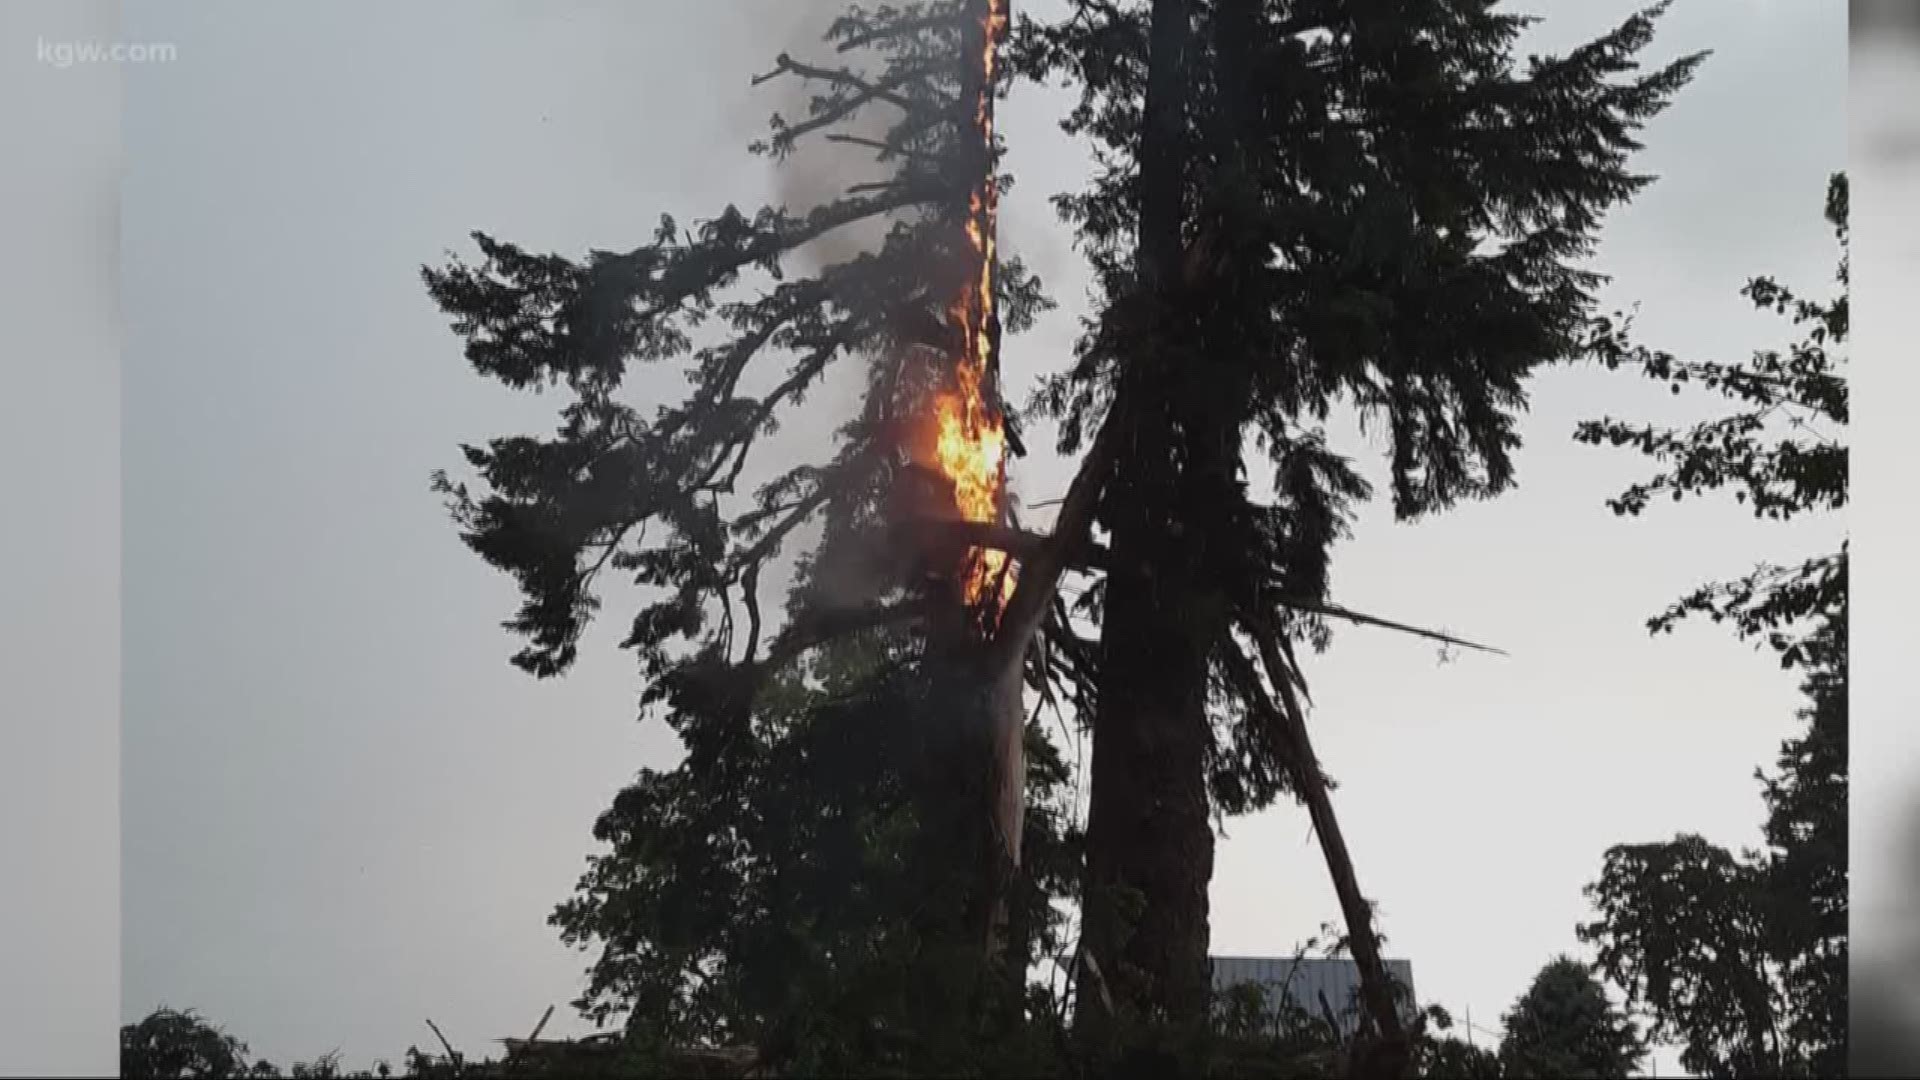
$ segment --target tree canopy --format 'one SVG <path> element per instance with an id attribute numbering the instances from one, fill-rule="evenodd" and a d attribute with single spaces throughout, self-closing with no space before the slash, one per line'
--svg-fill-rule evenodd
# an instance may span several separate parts
<path id="1" fill-rule="evenodd" d="M 1767 647 L 1802 676 L 1804 730 L 1783 743 L 1772 775 L 1760 773 L 1766 815 L 1763 850 L 1736 854 L 1697 835 L 1609 849 L 1600 879 L 1588 888 L 1599 917 L 1579 932 L 1598 947 L 1601 970 L 1652 1019 L 1652 1036 L 1684 1045 L 1682 1065 L 1702 1076 L 1843 1076 L 1847 1060 L 1847 553 L 1842 546 L 1789 567 L 1766 565 L 1733 582 L 1703 586 L 1649 623 L 1656 633 L 1700 612 Z M 1780 520 L 1844 507 L 1848 465 L 1841 431 L 1848 420 L 1844 346 L 1848 332 L 1847 187 L 1844 176 L 1833 177 L 1825 210 L 1841 247 L 1836 297 L 1806 300 L 1768 278 L 1755 278 L 1744 291 L 1756 306 L 1788 317 L 1806 335 L 1783 351 L 1765 350 L 1744 364 L 1685 361 L 1631 343 L 1621 323 L 1602 324 L 1597 355 L 1611 366 L 1632 365 L 1675 388 L 1698 383 L 1739 404 L 1738 411 L 1680 432 L 1607 420 L 1582 425 L 1580 439 L 1634 446 L 1666 467 L 1613 502 L 1616 513 L 1637 514 L 1660 492 L 1676 501 L 1726 488 L 1763 519 Z"/>
<path id="2" fill-rule="evenodd" d="M 1505 1033 L 1498 1053 L 1507 1074 L 1550 1080 L 1605 1080 L 1633 1075 L 1646 1055 L 1641 1038 L 1631 1021 L 1607 997 L 1604 987 L 1585 964 L 1564 955 L 1547 963 L 1503 1018 Z"/>
<path id="3" fill-rule="evenodd" d="M 464 452 L 482 488 L 437 476 L 469 546 L 521 582 L 525 603 L 508 627 L 530 641 L 514 661 L 537 676 L 558 675 L 573 662 L 605 574 L 624 574 L 649 593 L 623 644 L 640 658 L 646 711 L 673 726 L 687 752 L 675 769 L 644 772 L 601 819 L 595 835 L 608 845 L 553 920 L 570 942 L 600 950 L 579 1007 L 599 1022 L 621 1018 L 640 1043 L 710 1046 L 741 1039 L 780 1067 L 832 1071 L 921 1068 L 963 1050 L 1015 1054 L 1021 1039 L 944 1021 L 984 1010 L 964 913 L 980 906 L 981 795 L 966 674 L 930 642 L 927 549 L 900 540 L 899 525 L 930 499 L 946 498 L 918 455 L 930 395 L 942 392 L 972 334 L 1019 333 L 1047 302 L 1017 260 L 979 260 L 978 206 L 1005 186 L 973 98 L 999 92 L 1001 76 L 976 62 L 1001 30 L 982 0 L 849 10 L 825 34 L 833 64 L 780 56 L 772 75 L 811 87 L 804 117 L 776 117 L 761 150 L 779 167 L 804 139 L 870 158 L 877 173 L 809 211 L 731 209 L 689 231 L 666 218 L 651 244 L 577 263 L 476 236 L 487 262 L 424 271 L 430 293 L 453 318 L 475 370 L 512 386 L 565 385 L 572 395 L 553 438 L 502 438 Z M 1053 906 L 1073 876 L 1067 822 L 1054 804 L 1064 769 L 1039 724 L 1028 724 L 1026 861 L 1007 899 L 1020 933 L 1009 995 L 1055 944 Z M 840 418 L 829 459 L 781 468 L 749 498 L 736 493 L 764 440 L 838 362 L 865 388 L 856 415 Z M 684 401 L 644 408 L 621 398 L 629 364 L 679 366 L 694 386 Z M 860 224 L 878 235 L 870 249 L 824 259 L 816 242 Z M 953 305 L 977 272 L 993 291 L 991 326 Z M 977 389 L 987 410 L 1002 414 L 995 369 Z M 791 575 L 783 618 L 763 609 Z"/>
<path id="4" fill-rule="evenodd" d="M 1116 459 L 1096 523 L 1110 533 L 1112 563 L 1087 608 L 1100 648 L 1056 630 L 1059 653 L 1098 655 L 1071 692 L 1095 731 L 1086 910 L 1093 946 L 1140 1014 L 1194 1015 L 1203 983 L 1210 813 L 1256 810 L 1290 789 L 1309 803 L 1362 957 L 1372 936 L 1301 719 L 1305 685 L 1293 644 L 1326 644 L 1332 549 L 1370 489 L 1353 463 L 1327 446 L 1323 422 L 1339 407 L 1385 429 L 1394 510 L 1409 519 L 1509 488 L 1525 379 L 1536 367 L 1575 355 L 1598 277 L 1581 266 L 1602 215 L 1650 181 L 1628 168 L 1637 133 L 1692 76 L 1700 56 L 1642 70 L 1659 5 L 1565 55 L 1517 62 L 1514 41 L 1530 20 L 1483 3 L 1084 3 L 1054 25 L 1022 24 L 1017 62 L 1036 77 L 1062 76 L 1081 93 L 1066 130 L 1093 143 L 1100 164 L 1090 187 L 1057 200 L 1095 269 L 1101 300 L 1072 366 L 1045 383 L 1036 410 L 1059 423 L 1061 452 Z M 1263 467 L 1275 477 L 1264 501 L 1248 482 Z"/>
<path id="5" fill-rule="evenodd" d="M 1375 937 L 1306 732 L 1295 640 L 1325 646 L 1328 618 L 1360 618 L 1330 601 L 1330 550 L 1370 488 L 1321 431 L 1336 406 L 1387 428 L 1393 505 L 1407 519 L 1509 488 L 1526 375 L 1575 351 L 1597 277 L 1579 266 L 1603 214 L 1650 182 L 1627 167 L 1637 132 L 1691 76 L 1699 56 L 1641 69 L 1659 5 L 1565 56 L 1516 61 L 1513 43 L 1528 21 L 1476 0 L 1436 4 L 1159 0 L 1076 4 L 1059 25 L 1020 24 L 1009 47 L 1019 74 L 1072 79 L 1083 100 L 1066 125 L 1104 157 L 1093 186 L 1058 201 L 1096 269 L 1101 294 L 1074 364 L 1043 387 L 1034 414 L 1059 423 L 1061 452 L 1086 456 L 1052 536 L 1023 552 L 1096 571 L 1073 605 L 1027 565 L 996 646 L 1095 736 L 1084 911 L 1103 992 L 1138 1014 L 1205 1018 L 1205 900 L 1214 814 L 1255 810 L 1290 790 L 1309 804 L 1363 965 L 1378 966 Z M 971 849 L 965 822 L 929 841 L 941 799 L 967 801 L 967 770 L 928 770 L 938 741 L 886 731 L 888 715 L 930 724 L 955 702 L 921 632 L 923 568 L 888 530 L 924 475 L 906 451 L 939 363 L 962 349 L 947 305 L 971 274 L 969 213 L 1008 182 L 977 126 L 971 61 L 1001 28 L 983 0 L 852 10 L 829 29 L 832 64 L 780 57 L 772 75 L 812 87 L 804 117 L 777 117 L 761 150 L 779 161 L 809 138 L 870 154 L 877 173 L 815 209 L 727 210 L 689 230 L 666 217 L 649 244 L 574 261 L 474 234 L 483 259 L 423 271 L 479 374 L 518 389 L 565 388 L 557 432 L 463 447 L 470 478 L 435 477 L 470 548 L 521 584 L 516 664 L 542 678 L 567 670 L 615 575 L 648 593 L 623 642 L 640 660 L 644 710 L 672 725 L 687 749 L 679 767 L 642 776 L 600 822 L 609 845 L 555 919 L 572 941 L 601 949 L 582 1009 L 659 1038 L 755 1038 L 796 1062 L 815 1052 L 872 1054 L 915 1021 L 893 1015 L 882 1034 L 808 1041 L 820 1011 L 855 1007 L 778 967 L 801 961 L 824 976 L 930 956 L 935 903 L 902 920 L 833 922 L 889 898 L 977 893 L 906 852 Z M 1028 724 L 1031 864 L 1022 868 L 1021 969 L 1040 957 L 1075 848 L 1067 820 L 1047 807 L 1062 775 L 1038 725 Z M 788 464 L 745 495 L 762 438 L 850 358 L 866 389 L 825 460 Z M 1038 283 L 1014 261 L 988 260 L 1000 327 L 1018 333 L 1046 304 Z M 693 386 L 679 402 L 631 402 L 630 367 L 677 367 Z M 819 241 L 860 224 L 885 230 L 868 251 L 818 260 Z M 809 874 L 807 843 L 827 845 L 852 878 Z M 795 583 L 782 618 L 764 612 L 765 594 L 789 567 Z M 1246 477 L 1262 463 L 1276 475 L 1271 500 L 1254 498 Z M 866 762 L 842 744 L 856 730 L 880 753 Z M 1035 641 L 1016 617 L 1038 611 Z M 823 889 L 795 904 L 786 888 Z"/>

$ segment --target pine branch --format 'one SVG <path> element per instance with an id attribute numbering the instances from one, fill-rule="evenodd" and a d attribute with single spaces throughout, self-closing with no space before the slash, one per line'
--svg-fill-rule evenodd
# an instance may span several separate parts
<path id="1" fill-rule="evenodd" d="M 1224 641 L 1217 654 L 1232 690 L 1238 694 L 1259 731 L 1266 736 L 1259 745 L 1286 777 L 1286 788 L 1299 798 L 1304 790 L 1298 784 L 1296 773 L 1299 766 L 1290 756 L 1297 751 L 1282 739 L 1283 725 L 1279 720 L 1281 710 L 1261 679 L 1256 664 L 1244 654 L 1238 641 Z M 1255 756 L 1252 763 L 1257 767 L 1267 763 L 1264 759 Z M 1305 767 L 1317 768 L 1317 763 L 1308 763 Z M 1264 776 L 1255 779 L 1267 780 Z"/>
<path id="2" fill-rule="evenodd" d="M 901 623 L 923 616 L 932 609 L 926 598 L 913 597 L 888 603 L 842 608 L 818 609 L 798 616 L 770 645 L 767 658 L 759 663 L 740 665 L 744 677 L 751 679 L 785 667 L 806 652 L 852 633 Z"/>
<path id="3" fill-rule="evenodd" d="M 760 229 L 758 234 L 728 245 L 718 240 L 703 240 L 674 253 L 674 260 L 651 284 L 647 292 L 653 303 L 638 316 L 642 322 L 671 313 L 692 297 L 713 289 L 743 269 L 804 246 L 840 228 L 917 205 L 937 203 L 952 197 L 951 185 L 921 179 L 906 183 L 882 196 L 846 199 L 814 209 L 803 218 L 781 218 L 774 227 Z M 651 265 L 658 249 L 646 246 L 606 261 L 595 273 L 621 273 Z"/>

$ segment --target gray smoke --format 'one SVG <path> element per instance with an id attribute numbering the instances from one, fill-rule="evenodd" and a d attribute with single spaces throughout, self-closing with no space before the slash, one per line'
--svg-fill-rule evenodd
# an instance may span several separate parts
<path id="1" fill-rule="evenodd" d="M 850 185 L 884 179 L 891 166 L 873 161 L 872 152 L 858 146 L 828 141 L 817 131 L 804 138 L 786 159 L 768 162 L 773 201 L 791 213 L 802 214 L 845 197 Z M 780 0 L 765 6 L 765 17 L 753 23 L 764 32 L 762 72 L 774 70 L 777 56 L 788 54 L 797 62 L 828 69 L 849 68 L 864 76 L 863 57 L 859 51 L 843 54 L 823 36 L 833 21 L 846 12 L 846 0 Z M 809 273 L 851 259 L 878 246 L 890 224 L 876 218 L 836 230 L 796 253 L 803 269 Z M 786 73 L 759 86 L 753 100 L 766 109 L 755 122 L 750 138 L 757 139 L 768 136 L 767 114 L 777 114 L 792 125 L 810 117 L 810 101 L 824 89 L 823 85 Z M 835 132 L 878 140 L 898 117 L 892 107 L 876 102 L 834 128 Z"/>
<path id="2" fill-rule="evenodd" d="M 832 22 L 847 12 L 851 0 L 753 0 L 743 4 L 737 25 L 756 76 L 776 71 L 781 54 L 808 66 L 868 73 L 861 52 L 841 53 L 824 36 Z M 886 592 L 899 571 L 885 562 L 890 554 L 873 543 L 863 522 L 816 521 L 790 540 L 788 551 L 806 561 L 805 604 L 840 608 L 867 602 Z M 763 157 L 747 167 L 765 169 L 768 202 L 798 216 L 843 199 L 850 185 L 885 179 L 893 166 L 875 162 L 870 149 L 826 140 L 824 130 L 804 136 L 791 154 L 779 159 Z M 831 430 L 862 411 L 868 390 L 869 365 L 850 357 L 829 367 L 821 382 L 808 394 L 805 416 L 764 438 L 750 471 L 772 467 L 770 463 L 823 459 Z M 809 119 L 812 99 L 828 87 L 785 72 L 754 86 L 743 97 L 744 106 L 731 116 L 741 145 L 769 139 L 773 114 L 792 125 Z M 878 248 L 891 223 L 875 219 L 839 229 L 794 252 L 786 261 L 789 277 L 809 276 Z M 878 140 L 899 115 L 891 106 L 875 103 L 831 131 Z M 793 565 L 762 578 L 762 610 L 773 613 L 785 606 Z M 784 375 L 770 362 L 755 376 L 771 381 Z"/>

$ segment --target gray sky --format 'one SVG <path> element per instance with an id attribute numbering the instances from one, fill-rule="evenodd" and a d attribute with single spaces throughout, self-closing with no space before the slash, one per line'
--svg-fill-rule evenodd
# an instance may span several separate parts
<path id="1" fill-rule="evenodd" d="M 18 0 L 0 5 L 0 142 L 0 232 L 10 256 L 0 262 L 0 320 L 8 340 L 0 352 L 0 461 L 6 462 L 6 511 L 0 511 L 0 884 L 0 1075 L 105 1075 L 113 1071 L 118 955 L 118 794 L 119 329 L 114 311 L 120 84 L 115 68 L 100 65 L 56 71 L 36 59 L 40 42 L 113 38 L 118 6 L 109 2 L 51 3 Z"/>
<path id="2" fill-rule="evenodd" d="M 1864 364 L 1855 427 L 1865 427 L 1855 461 L 1855 500 L 1849 517 L 1855 536 L 1855 576 L 1866 575 L 1871 586 L 1857 591 L 1851 661 L 1857 686 L 1852 714 L 1851 843 L 1854 954 L 1853 989 L 1857 1046 L 1869 1042 L 1859 1020 L 1877 1013 L 1904 1035 L 1904 1046 L 1879 1051 L 1911 1072 L 1920 1053 L 1911 1033 L 1920 1030 L 1920 922 L 1920 861 L 1916 861 L 1915 707 L 1920 701 L 1910 672 L 1920 637 L 1912 613 L 1920 602 L 1920 576 L 1909 571 L 1920 514 L 1914 508 L 1905 408 L 1920 388 L 1920 375 L 1911 363 Z M 1855 36 L 1851 67 L 1850 154 L 1856 180 L 1856 338 L 1867 357 L 1902 358 L 1916 336 L 1913 302 L 1920 262 L 1920 219 L 1911 195 L 1920 176 L 1920 35 L 1914 7 L 1895 0 L 1856 1 L 1852 7 Z"/>
<path id="3" fill-rule="evenodd" d="M 582 868 L 592 820 L 637 768 L 671 760 L 665 732 L 634 724 L 635 668 L 603 632 L 568 679 L 538 684 L 506 665 L 513 586 L 465 552 L 424 481 L 431 468 L 457 465 L 456 442 L 547 428 L 556 400 L 521 399 L 474 377 L 415 274 L 477 228 L 545 251 L 630 246 L 663 210 L 685 219 L 765 199 L 769 176 L 742 148 L 773 104 L 747 81 L 790 36 L 781 2 L 135 3 L 119 36 L 176 45 L 173 62 L 125 67 L 123 227 L 124 393 L 123 984 L 126 1019 L 163 1004 L 202 1009 L 280 1063 L 341 1047 L 355 1063 L 430 1041 L 426 1015 L 476 1055 L 560 1004 L 552 1030 L 578 1030 L 566 1012 L 586 959 L 563 948 L 544 920 Z M 1634 378 L 1567 370 L 1537 380 L 1518 493 L 1411 528 L 1371 512 L 1335 564 L 1343 603 L 1506 646 L 1514 657 L 1440 663 L 1426 645 L 1355 629 L 1311 665 L 1318 736 L 1365 889 L 1380 901 L 1390 954 L 1411 958 L 1420 995 L 1488 1026 L 1548 957 L 1569 949 L 1604 847 L 1691 830 L 1734 845 L 1756 841 L 1761 810 L 1751 774 L 1792 726 L 1793 686 L 1768 660 L 1708 625 L 1649 640 L 1642 621 L 1692 585 L 1829 544 L 1837 529 L 1758 527 L 1731 506 L 1660 507 L 1638 522 L 1613 519 L 1602 500 L 1644 471 L 1632 454 L 1574 445 L 1573 423 L 1600 414 L 1684 420 L 1699 406 Z M 1666 178 L 1610 225 L 1600 267 L 1618 276 L 1615 301 L 1642 300 L 1641 336 L 1680 354 L 1733 357 L 1780 338 L 1735 292 L 1762 271 L 1819 289 L 1834 255 L 1819 212 L 1826 176 L 1844 163 L 1844 8 L 1821 0 L 1688 0 L 1668 18 L 1658 56 L 1712 46 L 1719 54 L 1650 134 L 1642 166 Z M 1283 954 L 1338 912 L 1302 812 L 1290 806 L 1228 825 L 1213 889 L 1215 951 Z M 1002 113 L 1020 183 L 1004 218 L 1005 245 L 1034 258 L 1064 310 L 1008 352 L 1016 374 L 1055 364 L 1069 346 L 1085 286 L 1044 198 L 1080 183 L 1080 153 L 1052 129 L 1060 98 L 1025 90 Z M 1614 0 L 1532 0 L 1548 18 L 1538 49 L 1593 35 L 1637 5 Z M 1030 501 L 1058 496 L 1066 468 L 1028 460 L 1015 481 Z"/>

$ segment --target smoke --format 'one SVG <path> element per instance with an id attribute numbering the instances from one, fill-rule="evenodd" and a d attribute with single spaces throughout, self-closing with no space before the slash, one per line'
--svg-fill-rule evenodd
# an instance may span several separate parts
<path id="1" fill-rule="evenodd" d="M 803 138 L 793 152 L 782 160 L 767 159 L 771 201 L 797 216 L 845 197 L 850 185 L 883 179 L 891 165 L 874 162 L 871 152 L 854 145 L 827 141 L 821 131 Z M 758 0 L 758 17 L 747 20 L 759 73 L 774 71 L 777 57 L 784 54 L 801 63 L 831 69 L 848 68 L 865 75 L 860 52 L 842 54 L 823 36 L 833 21 L 847 11 L 846 0 Z M 751 101 L 759 112 L 743 135 L 752 141 L 769 136 L 768 118 L 776 114 L 792 125 L 810 117 L 810 103 L 825 87 L 791 74 L 784 74 L 756 87 Z M 803 271 L 812 273 L 877 249 L 888 229 L 888 221 L 873 218 L 834 231 L 794 253 Z M 833 130 L 839 133 L 879 140 L 898 115 L 886 104 L 872 104 Z"/>

